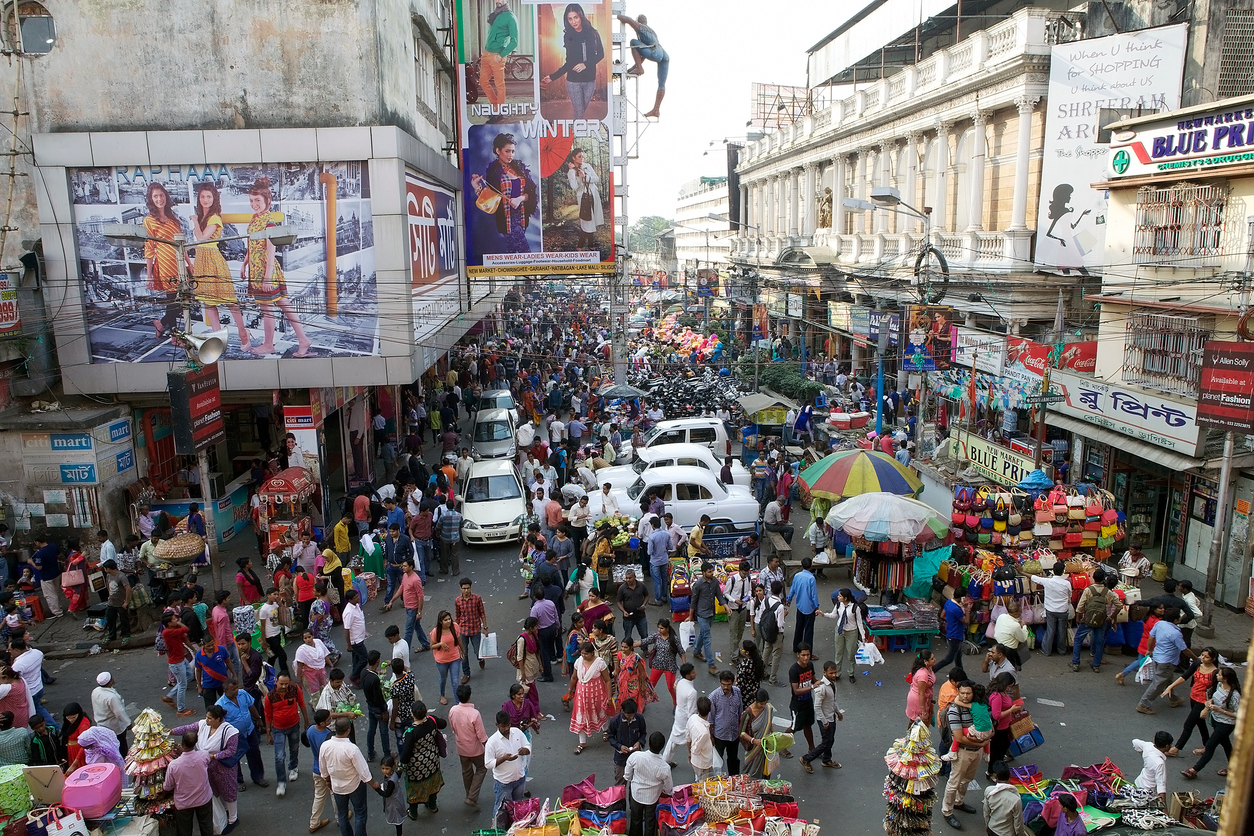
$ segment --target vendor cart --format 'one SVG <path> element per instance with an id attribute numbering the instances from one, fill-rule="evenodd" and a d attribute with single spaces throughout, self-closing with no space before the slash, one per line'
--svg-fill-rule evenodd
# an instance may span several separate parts
<path id="1" fill-rule="evenodd" d="M 267 550 L 272 550 L 276 546 L 285 547 L 294 544 L 302 532 L 309 532 L 315 540 L 319 539 L 313 528 L 310 502 L 317 489 L 310 471 L 302 467 L 291 467 L 272 476 L 263 483 L 258 492 L 260 504 L 260 526 L 266 533 Z"/>
<path id="2" fill-rule="evenodd" d="M 746 466 L 750 465 L 756 456 L 758 450 L 765 446 L 765 436 L 776 436 L 783 440 L 783 432 L 787 411 L 798 409 L 798 405 L 790 400 L 766 394 L 752 393 L 740 397 L 737 401 L 748 425 L 742 430 L 742 458 Z"/>

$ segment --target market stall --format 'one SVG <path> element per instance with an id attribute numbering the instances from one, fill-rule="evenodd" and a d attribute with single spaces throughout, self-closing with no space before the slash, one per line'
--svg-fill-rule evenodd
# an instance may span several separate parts
<path id="1" fill-rule="evenodd" d="M 278 545 L 289 546 L 296 542 L 301 532 L 309 531 L 317 541 L 321 539 L 320 533 L 314 530 L 310 502 L 315 493 L 316 485 L 308 469 L 301 467 L 293 467 L 279 472 L 265 481 L 258 491 L 260 506 L 260 524 L 267 533 L 267 548 L 271 549 Z"/>
<path id="2" fill-rule="evenodd" d="M 740 396 L 736 401 L 744 416 L 746 425 L 742 431 L 742 458 L 746 466 L 751 464 L 758 450 L 764 447 L 766 436 L 777 436 L 782 440 L 787 411 L 799 408 L 796 403 L 787 399 L 767 394 L 754 393 Z"/>

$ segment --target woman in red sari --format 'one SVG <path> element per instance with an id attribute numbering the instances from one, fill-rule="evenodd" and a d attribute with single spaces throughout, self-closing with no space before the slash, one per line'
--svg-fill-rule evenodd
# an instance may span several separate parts
<path id="1" fill-rule="evenodd" d="M 63 585 L 63 590 L 68 600 L 68 611 L 72 613 L 85 611 L 88 607 L 88 594 L 91 588 L 86 580 L 88 565 L 87 559 L 80 550 L 80 542 L 78 538 L 69 538 L 67 545 L 69 552 L 65 567 L 65 573 L 77 572 L 84 578 L 83 582 L 70 585 Z"/>

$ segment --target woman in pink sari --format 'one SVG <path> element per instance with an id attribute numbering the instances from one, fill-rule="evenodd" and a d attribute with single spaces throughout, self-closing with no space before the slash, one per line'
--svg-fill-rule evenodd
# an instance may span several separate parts
<path id="1" fill-rule="evenodd" d="M 88 595 L 90 587 L 86 579 L 88 570 L 87 559 L 80 550 L 80 542 L 78 538 L 69 538 L 67 545 L 69 552 L 65 567 L 65 571 L 62 576 L 63 590 L 68 600 L 68 611 L 72 613 L 87 611 L 88 606 Z M 65 576 L 71 573 L 77 573 L 71 576 L 75 578 L 80 576 L 84 578 L 83 582 L 65 585 Z"/>

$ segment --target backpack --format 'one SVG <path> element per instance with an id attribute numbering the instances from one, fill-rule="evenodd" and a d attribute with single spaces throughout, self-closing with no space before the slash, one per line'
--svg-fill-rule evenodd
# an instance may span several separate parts
<path id="1" fill-rule="evenodd" d="M 760 632 L 764 641 L 768 644 L 774 643 L 779 638 L 780 632 L 778 622 L 775 615 L 779 608 L 780 604 L 777 600 L 767 605 L 767 606 L 762 618 L 759 623 Z"/>
<path id="2" fill-rule="evenodd" d="M 1106 595 L 1098 595 L 1091 592 L 1081 612 L 1084 624 L 1093 628 L 1101 627 L 1107 620 Z"/>
<path id="3" fill-rule="evenodd" d="M 518 652 L 519 639 L 523 638 L 521 635 L 506 649 L 506 658 L 510 665 L 517 669 L 521 669 L 522 659 Z"/>

